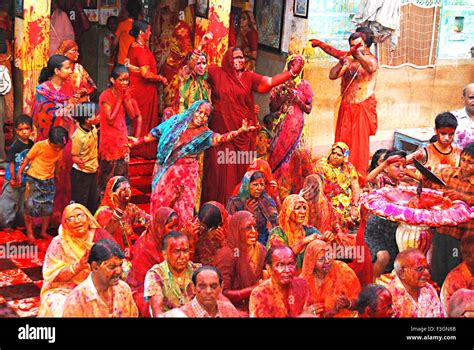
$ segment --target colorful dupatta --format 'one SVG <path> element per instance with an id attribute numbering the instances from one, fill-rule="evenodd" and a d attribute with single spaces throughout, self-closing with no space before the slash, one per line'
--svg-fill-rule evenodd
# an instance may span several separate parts
<path id="1" fill-rule="evenodd" d="M 317 165 L 317 172 L 322 175 L 325 181 L 324 186 L 324 192 L 330 199 L 335 209 L 345 218 L 350 216 L 350 207 L 352 195 L 352 181 L 358 180 L 357 172 L 354 167 L 349 161 L 349 154 L 350 152 L 348 146 L 342 142 L 337 142 L 332 147 L 327 157 L 320 160 Z M 342 150 L 344 158 L 343 163 L 340 167 L 335 167 L 329 163 L 329 158 L 336 148 L 338 148 Z"/>
<path id="2" fill-rule="evenodd" d="M 174 116 L 152 129 L 151 133 L 155 138 L 159 139 L 156 162 L 161 166 L 153 178 L 152 184 L 152 188 L 154 188 L 166 171 L 179 159 L 191 154 L 196 155 L 208 148 L 212 146 L 212 136 L 213 132 L 206 126 L 198 128 L 199 133 L 195 133 L 187 140 L 182 140 L 181 138 L 187 129 L 194 115 L 202 103 L 206 103 L 208 101 L 200 100 L 193 103 L 191 107 L 185 112 Z M 175 149 L 179 142 L 182 146 Z"/>

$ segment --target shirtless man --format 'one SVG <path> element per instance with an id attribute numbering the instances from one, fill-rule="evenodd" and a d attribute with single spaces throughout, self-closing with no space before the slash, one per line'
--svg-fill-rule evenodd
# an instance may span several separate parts
<path id="1" fill-rule="evenodd" d="M 341 141 L 345 143 L 349 146 L 350 152 L 349 160 L 356 168 L 360 177 L 365 178 L 369 162 L 369 136 L 375 135 L 377 128 L 377 123 L 376 100 L 374 95 L 378 68 L 378 62 L 376 57 L 367 50 L 366 45 L 364 41 L 365 35 L 361 33 L 355 32 L 349 38 L 349 43 L 351 47 L 351 55 L 343 56 L 340 60 L 330 71 L 329 77 L 332 81 L 341 78 L 341 103 L 336 127 L 335 142 Z"/>

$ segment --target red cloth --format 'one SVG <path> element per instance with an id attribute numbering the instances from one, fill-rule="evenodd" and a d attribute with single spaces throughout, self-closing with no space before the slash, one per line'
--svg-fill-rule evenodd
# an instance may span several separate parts
<path id="1" fill-rule="evenodd" d="M 369 136 L 375 135 L 377 128 L 377 115 L 376 108 L 377 102 L 374 95 L 361 102 L 352 104 L 342 101 L 340 106 L 338 119 L 336 129 L 335 142 L 341 141 L 347 144 L 350 150 L 349 162 L 353 164 L 361 178 L 366 178 L 370 159 L 369 150 L 370 152 Z"/>
<path id="2" fill-rule="evenodd" d="M 159 124 L 160 120 L 158 112 L 158 96 L 157 83 L 143 78 L 139 72 L 130 72 L 130 84 L 133 89 L 133 97 L 137 102 L 142 115 L 142 127 L 140 136 L 146 135 L 153 128 Z M 149 66 L 150 72 L 157 74 L 156 60 L 148 47 L 141 47 L 135 42 L 130 47 L 128 54 L 129 64 L 138 67 Z M 155 141 L 138 147 L 132 151 L 132 155 L 138 155 L 149 159 L 156 157 L 157 142 Z"/>
<path id="3" fill-rule="evenodd" d="M 122 104 L 117 115 L 111 126 L 107 121 L 102 108 L 100 110 L 100 122 L 101 126 L 100 133 L 99 152 L 102 160 L 113 161 L 123 158 L 129 151 L 128 147 L 126 147 L 128 134 L 125 117 L 125 110 Z M 116 102 L 117 100 L 113 92 L 112 88 L 108 88 L 100 95 L 99 102 L 100 107 L 104 103 L 108 104 L 111 109 L 111 113 L 115 108 Z"/>
<path id="4" fill-rule="evenodd" d="M 214 114 L 209 123 L 209 128 L 215 132 L 222 134 L 241 128 L 243 118 L 248 119 L 250 125 L 259 125 L 254 110 L 255 105 L 253 94 L 257 89 L 263 77 L 253 72 L 243 72 L 239 80 L 233 65 L 232 48 L 229 48 L 222 61 L 222 67 L 210 66 L 208 80 L 211 86 L 214 108 Z M 205 164 L 203 174 L 203 197 L 202 202 L 215 201 L 226 204 L 234 188 L 242 179 L 249 165 L 244 162 L 233 162 L 241 164 L 230 164 L 229 159 L 224 159 L 224 164 L 218 164 L 218 154 L 234 155 L 236 160 L 240 152 L 254 152 L 256 144 L 256 131 L 248 133 L 241 134 L 232 141 L 208 150 L 205 155 Z M 251 158 L 249 153 L 245 153 L 247 159 Z"/>
<path id="5" fill-rule="evenodd" d="M 367 245 L 364 238 L 364 234 L 367 221 L 367 216 L 365 212 L 361 212 L 361 218 L 356 238 L 356 243 L 355 247 L 357 252 L 363 251 L 363 256 L 364 258 L 362 262 L 359 262 L 359 259 L 355 259 L 350 263 L 348 264 L 351 268 L 356 274 L 362 287 L 369 284 L 372 284 L 374 279 L 373 272 L 373 265 L 371 259 L 371 255 Z M 362 209 L 361 210 L 366 212 L 366 210 Z"/>
<path id="6" fill-rule="evenodd" d="M 146 317 L 150 317 L 149 307 L 149 303 L 145 301 L 143 296 L 144 290 L 144 282 L 146 274 L 151 267 L 164 261 L 162 250 L 162 239 L 166 232 L 166 225 L 173 214 L 177 215 L 173 209 L 166 207 L 161 207 L 153 213 L 153 222 L 152 229 L 145 231 L 135 243 L 134 248 L 135 254 L 132 261 L 132 267 L 127 278 L 127 282 L 131 287 L 134 299 L 142 316 Z"/>

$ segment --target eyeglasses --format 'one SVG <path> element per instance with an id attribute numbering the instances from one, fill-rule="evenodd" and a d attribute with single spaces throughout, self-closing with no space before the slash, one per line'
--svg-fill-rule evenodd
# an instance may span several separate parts
<path id="1" fill-rule="evenodd" d="M 71 216 L 67 218 L 66 219 L 67 222 L 70 223 L 74 221 L 84 222 L 87 217 L 85 214 L 81 213 L 75 216 Z"/>

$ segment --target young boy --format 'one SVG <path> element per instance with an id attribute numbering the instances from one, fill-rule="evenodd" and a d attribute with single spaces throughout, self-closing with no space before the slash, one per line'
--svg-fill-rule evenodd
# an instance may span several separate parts
<path id="1" fill-rule="evenodd" d="M 389 272 L 393 269 L 394 260 L 398 252 L 398 248 L 395 236 L 398 223 L 390 221 L 381 217 L 372 214 L 367 221 L 366 227 L 364 233 L 366 242 L 370 251 L 374 265 L 374 278 L 379 277 L 382 273 Z M 384 157 L 384 161 L 373 170 L 376 176 L 372 183 L 374 189 L 376 189 L 388 186 L 396 187 L 400 185 L 400 181 L 406 176 L 406 153 L 403 151 L 388 151 Z"/>
<path id="2" fill-rule="evenodd" d="M 24 177 L 21 182 L 17 182 L 17 173 L 27 153 L 33 146 L 33 141 L 29 139 L 32 129 L 32 119 L 27 115 L 22 114 L 14 121 L 15 130 L 17 138 L 13 143 L 7 153 L 5 180 L 2 190 L 2 194 L 0 198 L 0 227 L 13 228 L 16 218 L 22 220 L 23 214 L 23 207 L 25 186 L 19 184 L 24 182 Z"/>
<path id="3" fill-rule="evenodd" d="M 72 137 L 72 150 L 71 150 L 73 165 L 71 172 L 71 198 L 74 202 L 82 204 L 88 208 L 91 213 L 95 213 L 98 206 L 98 199 L 97 172 L 99 164 L 98 161 L 98 134 L 95 125 L 98 123 L 100 116 L 94 114 L 97 109 L 95 103 L 84 103 L 74 108 L 80 113 L 75 113 L 74 119 L 78 121 L 79 125 Z"/>
<path id="4" fill-rule="evenodd" d="M 441 287 L 448 273 L 461 262 L 460 247 L 461 240 L 465 235 L 473 234 L 474 230 L 474 220 L 472 219 L 468 222 L 457 226 L 451 227 L 445 226 L 436 228 L 433 235 L 432 259 L 431 274 L 434 281 Z M 470 206 L 474 206 L 474 141 L 466 145 L 462 151 L 459 167 L 444 168 L 441 172 L 440 177 L 447 185 L 443 190 L 446 196 L 452 200 L 462 200 Z"/>
<path id="5" fill-rule="evenodd" d="M 21 186 L 23 172 L 28 165 L 30 165 L 25 177 L 26 184 L 24 210 L 24 216 L 27 232 L 28 241 L 32 243 L 35 238 L 33 234 L 33 217 L 42 217 L 41 231 L 40 235 L 44 238 L 51 238 L 46 231 L 48 227 L 53 210 L 53 204 L 56 191 L 55 180 L 55 174 L 58 160 L 62 157 L 63 149 L 68 141 L 68 131 L 62 127 L 51 127 L 48 134 L 48 139 L 36 143 L 27 154 L 18 172 L 17 180 Z"/>
<path id="6" fill-rule="evenodd" d="M 407 163 L 411 163 L 414 157 L 432 171 L 435 175 L 439 175 L 442 169 L 446 167 L 455 167 L 459 164 L 461 149 L 453 144 L 456 129 L 458 125 L 457 118 L 451 113 L 445 112 L 437 115 L 435 119 L 435 125 L 436 141 L 418 150 L 407 157 Z"/>

